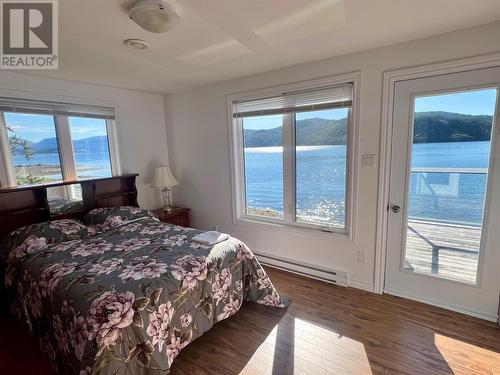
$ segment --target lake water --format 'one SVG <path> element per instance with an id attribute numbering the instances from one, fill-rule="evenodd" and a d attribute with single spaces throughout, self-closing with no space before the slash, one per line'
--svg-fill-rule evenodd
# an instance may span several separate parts
<path id="1" fill-rule="evenodd" d="M 111 175 L 111 171 L 109 157 L 109 153 L 75 153 L 75 160 L 77 172 L 79 178 L 93 178 L 106 177 Z M 22 155 L 13 155 L 13 162 L 15 166 L 46 165 L 59 167 L 59 153 L 38 153 L 28 160 Z M 47 178 L 59 180 L 62 179 L 61 173 L 46 175 Z"/>
<path id="2" fill-rule="evenodd" d="M 486 174 L 446 173 L 430 173 L 412 172 L 409 202 L 409 218 L 475 225 L 480 225 L 482 220 L 487 178 Z M 305 218 L 309 217 L 322 218 L 323 222 L 342 225 L 344 221 L 346 150 L 345 146 L 300 146 L 297 150 L 297 214 Z M 283 176 L 282 147 L 245 148 L 246 195 L 248 207 L 265 208 L 283 212 Z M 490 142 L 455 142 L 451 143 L 414 144 L 412 168 L 487 168 L 488 164 Z M 359 168 L 359 174 L 363 173 L 366 168 Z"/>
<path id="3" fill-rule="evenodd" d="M 480 225 L 482 220 L 486 185 L 486 174 L 445 173 L 412 173 L 409 206 L 410 217 L 417 219 Z M 342 225 L 344 221 L 346 146 L 299 146 L 297 152 L 297 214 L 304 218 L 310 218 L 332 224 Z M 282 149 L 278 147 L 264 147 L 260 148 L 246 148 L 245 153 L 245 170 L 247 179 L 246 192 L 249 207 L 262 208 L 283 212 L 283 182 Z M 487 168 L 490 142 L 455 142 L 453 143 L 437 143 L 415 144 L 412 163 L 413 168 Z M 75 155 L 79 177 L 104 177 L 110 175 L 109 158 L 108 153 L 76 154 Z M 59 165 L 59 154 L 35 154 L 29 161 L 20 155 L 14 155 L 14 165 Z M 364 168 L 359 168 L 359 174 L 363 173 Z M 62 178 L 54 174 L 52 178 Z"/>

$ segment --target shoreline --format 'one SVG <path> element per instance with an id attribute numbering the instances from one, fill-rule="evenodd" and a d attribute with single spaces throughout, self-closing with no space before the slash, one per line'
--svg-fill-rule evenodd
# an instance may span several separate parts
<path id="1" fill-rule="evenodd" d="M 45 179 L 41 183 L 62 181 L 62 170 L 59 165 L 41 164 L 35 164 L 33 165 L 14 165 L 14 171 L 17 179 L 22 178 L 20 179 L 26 178 L 29 176 L 37 178 L 41 178 Z M 78 168 L 78 173 L 85 172 L 94 171 L 98 174 L 98 172 L 102 170 L 106 170 L 106 168 L 98 167 L 99 168 L 94 168 L 87 166 L 82 167 Z M 89 178 L 93 178 L 93 176 L 89 176 Z"/>

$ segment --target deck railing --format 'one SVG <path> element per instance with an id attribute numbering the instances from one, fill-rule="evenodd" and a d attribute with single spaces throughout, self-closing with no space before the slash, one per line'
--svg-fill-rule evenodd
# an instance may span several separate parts
<path id="1" fill-rule="evenodd" d="M 412 167 L 411 172 L 414 173 L 447 173 L 470 174 L 488 174 L 488 168 L 464 168 L 442 167 Z"/>
<path id="2" fill-rule="evenodd" d="M 484 203 L 486 194 L 486 187 L 488 168 L 452 168 L 430 167 L 412 167 L 411 172 L 411 181 L 409 195 L 409 219 L 430 222 L 435 222 L 479 227 L 482 223 Z"/>

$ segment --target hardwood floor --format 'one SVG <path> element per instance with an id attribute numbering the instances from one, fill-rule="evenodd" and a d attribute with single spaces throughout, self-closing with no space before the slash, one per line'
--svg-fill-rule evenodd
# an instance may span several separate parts
<path id="1" fill-rule="evenodd" d="M 172 375 L 194 374 L 198 375 L 219 374 L 309 374 L 313 375 L 328 374 L 487 374 L 500 375 L 500 329 L 493 323 L 419 303 L 387 295 L 382 296 L 349 288 L 343 288 L 272 269 L 267 269 L 275 285 L 280 292 L 291 297 L 293 301 L 286 311 L 248 303 L 235 316 L 215 325 L 213 329 L 184 349 L 175 361 L 171 371 Z M 43 360 L 32 354 L 31 365 L 23 361 L 14 364 L 5 359 L 7 353 L 25 352 L 33 348 L 24 332 L 15 332 L 11 324 L 2 320 L 0 346 L 0 373 L 7 369 L 16 369 L 16 373 L 37 373 L 50 374 L 43 371 Z"/>

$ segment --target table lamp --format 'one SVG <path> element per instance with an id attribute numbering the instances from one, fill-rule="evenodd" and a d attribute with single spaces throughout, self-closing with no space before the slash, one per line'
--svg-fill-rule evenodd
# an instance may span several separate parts
<path id="1" fill-rule="evenodd" d="M 174 209 L 171 207 L 170 196 L 170 191 L 173 186 L 179 185 L 179 182 L 175 179 L 170 170 L 168 164 L 161 164 L 156 167 L 155 175 L 153 180 L 152 187 L 160 188 L 163 194 L 164 202 L 164 206 L 163 210 L 166 212 L 170 212 Z"/>

